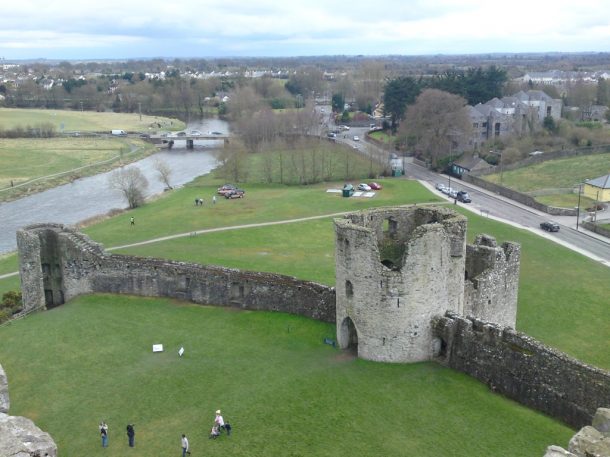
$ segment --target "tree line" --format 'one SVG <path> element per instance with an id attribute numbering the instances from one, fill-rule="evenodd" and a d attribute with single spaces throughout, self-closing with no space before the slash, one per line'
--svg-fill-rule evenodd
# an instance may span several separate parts
<path id="1" fill-rule="evenodd" d="M 506 71 L 494 66 L 484 69 L 480 67 L 464 70 L 448 70 L 441 74 L 428 77 L 421 76 L 417 78 L 409 76 L 400 77 L 387 81 L 383 96 L 385 113 L 390 117 L 392 131 L 396 132 L 400 121 L 404 119 L 407 107 L 413 104 L 421 92 L 426 89 L 436 89 L 462 97 L 468 104 L 473 105 L 486 102 L 495 97 L 502 97 L 503 88 L 508 79 Z"/>

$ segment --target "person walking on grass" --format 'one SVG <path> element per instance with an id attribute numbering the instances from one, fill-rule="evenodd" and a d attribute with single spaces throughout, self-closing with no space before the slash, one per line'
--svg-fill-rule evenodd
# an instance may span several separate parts
<path id="1" fill-rule="evenodd" d="M 189 443 L 187 438 L 185 434 L 182 434 L 181 444 L 182 450 L 182 457 L 186 457 L 187 453 L 189 456 L 191 453 L 189 449 Z"/>
<path id="2" fill-rule="evenodd" d="M 102 447 L 107 447 L 108 445 L 108 428 L 107 424 L 103 421 L 102 421 L 99 426 L 100 433 L 101 437 Z"/>
<path id="3" fill-rule="evenodd" d="M 133 226 L 135 225 L 135 220 L 133 216 L 130 219 L 130 225 Z"/>

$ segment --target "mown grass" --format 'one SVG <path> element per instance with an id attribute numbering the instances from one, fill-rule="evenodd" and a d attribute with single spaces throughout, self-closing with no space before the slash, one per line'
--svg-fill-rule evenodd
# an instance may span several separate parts
<path id="1" fill-rule="evenodd" d="M 62 131 L 69 132 L 109 132 L 114 129 L 121 129 L 131 132 L 146 132 L 150 129 L 159 130 L 158 123 L 166 130 L 182 130 L 186 126 L 182 121 L 163 117 L 140 115 L 136 113 L 122 113 L 79 111 L 59 110 L 26 109 L 0 108 L 0 128 L 7 130 L 18 127 L 34 126 L 45 123 L 49 123 L 55 126 L 57 133 Z"/>
<path id="2" fill-rule="evenodd" d="M 208 176 L 197 180 L 185 188 L 165 194 L 155 202 L 119 216 L 105 220 L 84 229 L 85 233 L 108 247 L 127 244 L 173 234 L 192 232 L 197 230 L 291 219 L 357 210 L 377 206 L 408 204 L 419 202 L 437 202 L 441 200 L 416 182 L 396 179 L 379 180 L 385 187 L 372 198 L 343 198 L 340 193 L 326 193 L 327 188 L 341 189 L 344 182 L 324 183 L 307 186 L 296 186 L 249 184 L 245 186 L 246 196 L 242 199 L 228 200 L 218 195 L 216 206 L 212 206 L 212 198 L 222 181 Z M 204 207 L 194 205 L 195 198 L 204 198 Z M 129 227 L 129 218 L 133 215 L 137 224 L 133 227 Z"/>
<path id="3" fill-rule="evenodd" d="M 193 455 L 220 456 L 407 456 L 540 456 L 551 443 L 566 445 L 573 431 L 557 422 L 488 391 L 486 386 L 464 375 L 431 363 L 407 365 L 374 363 L 352 358 L 321 342 L 325 337 L 334 337 L 334 326 L 295 316 L 278 313 L 237 311 L 152 299 L 117 296 L 85 296 L 48 312 L 37 314 L 0 328 L 0 359 L 8 375 L 11 391 L 11 414 L 28 416 L 53 436 L 64 456 L 147 456 L 180 455 L 180 434 L 189 436 Z M 216 408 L 222 408 L 226 420 L 233 424 L 233 436 L 210 441 L 207 437 Z M 110 427 L 110 446 L 101 449 L 97 424 L 105 419 Z M 129 450 L 124 430 L 128 421 L 136 424 L 136 447 Z M 150 345 L 163 342 L 166 352 L 153 354 Z M 184 345 L 186 355 L 180 359 L 176 351 Z"/>
<path id="4" fill-rule="evenodd" d="M 610 161 L 610 153 L 594 154 L 547 161 L 510 171 L 504 170 L 500 179 L 500 173 L 483 176 L 485 180 L 499 184 L 502 178 L 502 185 L 521 192 L 528 192 L 543 189 L 566 188 L 574 187 L 586 180 L 607 174 Z"/>

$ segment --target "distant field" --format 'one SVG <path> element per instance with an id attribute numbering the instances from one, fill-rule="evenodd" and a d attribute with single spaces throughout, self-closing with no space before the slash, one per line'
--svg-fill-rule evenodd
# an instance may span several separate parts
<path id="1" fill-rule="evenodd" d="M 82 297 L 48 312 L 36 314 L 0 329 L 0 360 L 9 378 L 12 414 L 28 416 L 56 439 L 61 456 L 147 457 L 180 455 L 180 434 L 188 434 L 193 456 L 271 456 L 343 457 L 347 455 L 397 457 L 541 456 L 549 444 L 566 445 L 573 431 L 556 421 L 490 392 L 485 384 L 434 363 L 391 364 L 360 361 L 322 342 L 325 337 L 335 338 L 334 325 L 280 313 L 254 312 L 201 306 L 161 299 L 105 295 Z M 218 407 L 233 427 L 233 435 L 209 441 L 208 434 Z M 109 448 L 101 448 L 97 424 L 104 419 L 109 425 Z M 128 448 L 124 425 L 135 422 L 136 448 Z M 153 343 L 164 343 L 165 353 L 151 353 Z M 184 346 L 185 356 L 178 358 L 177 349 Z"/>
<path id="2" fill-rule="evenodd" d="M 578 156 L 574 157 L 547 161 L 514 170 L 483 176 L 484 179 L 499 185 L 501 178 L 503 185 L 521 192 L 528 192 L 543 189 L 568 188 L 575 187 L 586 180 L 607 174 L 610 166 L 610 153 Z"/>
<path id="3" fill-rule="evenodd" d="M 109 132 L 114 129 L 121 129 L 131 132 L 146 132 L 150 129 L 155 130 L 159 129 L 170 130 L 182 130 L 186 125 L 180 120 L 162 117 L 141 115 L 137 113 L 132 114 L 82 111 L 23 109 L 0 108 L 0 128 L 9 129 L 19 126 L 32 126 L 43 123 L 50 123 L 55 126 L 58 132 Z"/>
<path id="4" fill-rule="evenodd" d="M 8 200 L 47 189 L 70 181 L 77 178 L 94 174 L 143 157 L 156 151 L 154 145 L 133 138 L 96 138 L 73 137 L 67 138 L 32 139 L 0 139 L 0 201 Z"/>

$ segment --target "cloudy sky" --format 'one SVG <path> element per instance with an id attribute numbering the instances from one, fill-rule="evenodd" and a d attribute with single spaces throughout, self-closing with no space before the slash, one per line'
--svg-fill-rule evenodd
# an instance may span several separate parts
<path id="1" fill-rule="evenodd" d="M 0 59 L 87 59 L 155 57 L 285 56 L 323 55 L 448 54 L 502 52 L 557 52 L 610 51 L 610 0 L 513 0 L 504 2 L 477 0 L 225 0 L 53 0 L 12 0 L 3 4 L 0 32 Z"/>

